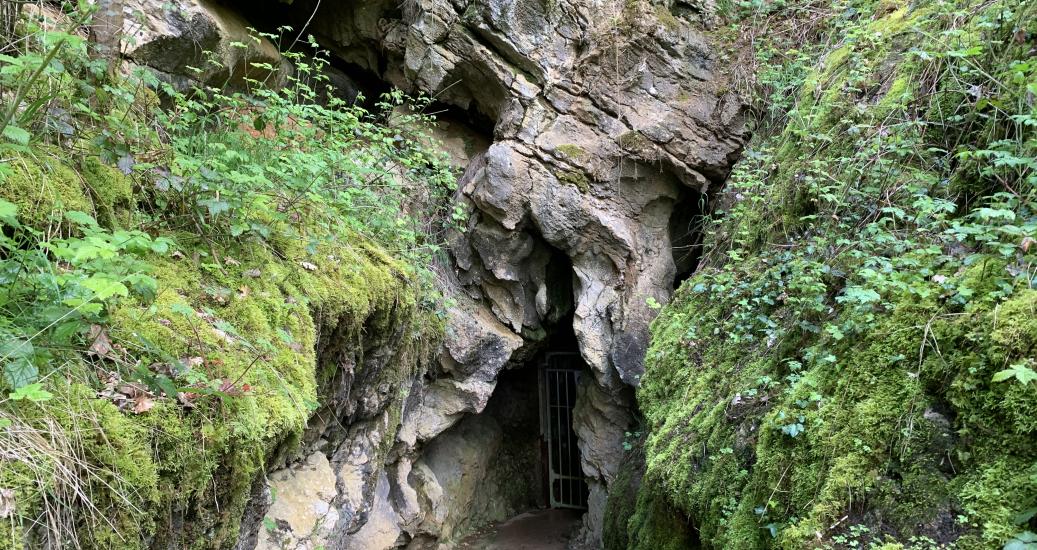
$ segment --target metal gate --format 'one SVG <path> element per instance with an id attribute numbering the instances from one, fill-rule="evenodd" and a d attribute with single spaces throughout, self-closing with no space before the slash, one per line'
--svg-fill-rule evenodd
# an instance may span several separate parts
<path id="1" fill-rule="evenodd" d="M 577 438 L 572 425 L 572 414 L 576 399 L 576 390 L 582 358 L 576 353 L 550 353 L 546 355 L 541 380 L 541 410 L 542 432 L 547 442 L 548 452 L 548 493 L 550 506 L 557 508 L 574 508 L 583 509 L 587 507 L 588 488 L 581 467 Z"/>

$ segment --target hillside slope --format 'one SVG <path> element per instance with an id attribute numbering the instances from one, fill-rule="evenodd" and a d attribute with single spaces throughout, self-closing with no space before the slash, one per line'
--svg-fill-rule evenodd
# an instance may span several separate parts
<path id="1" fill-rule="evenodd" d="M 395 438 L 409 381 L 422 375 L 443 331 L 426 270 L 437 239 L 421 224 L 432 224 L 437 200 L 454 181 L 438 154 L 426 149 L 425 116 L 402 110 L 408 101 L 400 94 L 383 97 L 373 113 L 328 97 L 322 59 L 288 55 L 284 65 L 296 65 L 276 88 L 263 84 L 270 64 L 241 73 L 236 87 L 197 87 L 182 93 L 145 70 L 108 65 L 79 31 L 86 13 L 27 12 L 16 55 L 4 55 L 0 83 L 4 93 L 0 180 L 0 547 L 11 548 L 230 548 L 257 531 L 271 498 L 265 473 L 290 461 L 302 446 L 337 437 L 354 418 L 379 419 L 386 425 L 373 436 L 383 457 Z M 411 217 L 402 206 L 419 187 L 430 202 L 422 220 Z M 207 69 L 221 75 L 227 69 L 211 58 Z"/>
<path id="2" fill-rule="evenodd" d="M 692 544 L 710 548 L 938 548 L 994 548 L 1033 540 L 1037 479 L 1037 294 L 1034 285 L 1037 178 L 1037 65 L 1034 60 L 1037 13 L 1033 2 L 862 1 L 744 3 L 729 30 L 733 41 L 753 48 L 742 60 L 755 72 L 759 100 L 756 134 L 708 223 L 704 263 L 655 321 L 638 402 L 645 417 L 645 472 L 635 504 L 612 503 L 606 538 L 612 548 L 677 548 Z"/>

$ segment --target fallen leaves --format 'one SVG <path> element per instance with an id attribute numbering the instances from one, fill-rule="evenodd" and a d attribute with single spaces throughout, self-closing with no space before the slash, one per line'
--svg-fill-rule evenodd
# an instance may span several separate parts
<path id="1" fill-rule="evenodd" d="M 136 382 L 123 382 L 117 373 L 109 373 L 108 379 L 105 388 L 97 393 L 98 397 L 112 402 L 120 411 L 129 411 L 135 414 L 142 414 L 152 409 L 155 405 L 156 395 L 143 384 Z"/>
<path id="2" fill-rule="evenodd" d="M 132 409 L 133 414 L 141 414 L 148 411 L 153 408 L 155 404 L 154 400 L 149 397 L 144 396 L 136 399 Z"/>
<path id="3" fill-rule="evenodd" d="M 199 356 L 182 357 L 175 366 L 168 363 L 156 363 L 149 366 L 148 370 L 167 379 L 171 389 L 160 391 L 141 382 L 124 381 L 117 372 L 105 373 L 105 388 L 97 393 L 97 397 L 110 401 L 121 411 L 137 414 L 147 413 L 163 400 L 173 400 L 185 409 L 192 409 L 197 406 L 196 401 L 203 396 L 240 397 L 254 390 L 250 384 L 239 384 L 240 379 L 218 378 L 210 380 L 202 373 L 200 381 L 197 375 L 192 379 L 188 377 L 189 386 L 177 388 L 172 386 L 171 380 L 178 380 L 184 384 L 183 374 L 202 368 L 206 363 L 211 367 L 217 367 L 223 364 L 218 358 L 208 361 Z"/>

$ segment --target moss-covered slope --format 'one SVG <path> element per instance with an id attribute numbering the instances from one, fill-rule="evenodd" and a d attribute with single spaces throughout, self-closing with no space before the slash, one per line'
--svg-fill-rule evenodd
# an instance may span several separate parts
<path id="1" fill-rule="evenodd" d="M 322 399 L 317 387 L 335 374 L 318 368 L 318 335 L 324 331 L 348 340 L 335 346 L 362 349 L 364 339 L 395 337 L 399 360 L 385 366 L 396 381 L 416 374 L 424 339 L 435 339 L 437 323 L 420 320 L 419 291 L 409 267 L 391 259 L 360 237 L 346 236 L 313 254 L 289 245 L 277 251 L 257 242 L 217 249 L 175 244 L 168 253 L 141 255 L 158 286 L 153 300 L 125 299 L 112 306 L 102 333 L 92 335 L 91 354 L 81 359 L 71 356 L 47 369 L 41 386 L 53 396 L 45 400 L 7 400 L 0 404 L 1 487 L 13 510 L 0 525 L 0 547 L 38 547 L 46 542 L 92 548 L 221 548 L 234 544 L 254 479 L 299 442 L 310 416 Z M 103 215 L 113 203 L 91 197 L 116 196 L 130 185 L 121 173 L 107 180 L 96 176 L 111 171 L 93 164 L 87 169 L 44 155 L 19 159 L 0 196 L 21 206 L 21 222 L 41 228 L 65 207 Z M 179 400 L 133 380 L 131 373 L 142 368 L 148 374 L 168 373 L 179 387 Z M 167 357 L 170 363 L 126 364 L 140 357 Z M 191 366 L 191 380 L 171 376 L 177 366 Z M 174 243 L 197 242 L 191 235 L 169 235 Z M 17 186 L 22 180 L 35 183 L 30 190 Z"/>
<path id="2" fill-rule="evenodd" d="M 266 506 L 262 481 L 267 469 L 283 465 L 302 444 L 315 441 L 349 420 L 345 400 L 375 385 L 388 395 L 367 408 L 390 419 L 381 444 L 383 457 L 393 441 L 410 380 L 419 376 L 442 331 L 425 267 L 436 242 L 438 200 L 454 182 L 424 133 L 430 116 L 392 111 L 408 102 L 400 92 L 382 97 L 380 116 L 316 93 L 311 86 L 328 86 L 321 59 L 306 59 L 282 88 L 248 80 L 248 90 L 195 89 L 183 94 L 140 69 L 129 75 L 108 69 L 80 36 L 32 26 L 16 52 L 5 56 L 0 85 L 5 91 L 0 135 L 0 548 L 231 548 L 257 528 Z M 426 199 L 421 220 L 402 210 L 409 191 Z M 365 360 L 365 351 L 379 347 L 378 359 Z M 164 94 L 166 109 L 159 108 L 156 91 Z"/>
<path id="3" fill-rule="evenodd" d="M 746 10 L 728 32 L 756 46 L 753 55 L 761 97 L 758 135 L 734 173 L 711 223 L 705 262 L 655 321 L 639 399 L 649 432 L 645 446 L 647 469 L 634 510 L 625 511 L 629 548 L 659 548 L 660 540 L 682 540 L 689 526 L 708 548 L 936 548 L 996 548 L 1031 537 L 1037 500 L 1037 298 L 1033 277 L 1037 171 L 1034 105 L 1036 12 L 1032 2 L 947 2 L 926 0 L 907 4 L 871 1 L 790 3 Z"/>

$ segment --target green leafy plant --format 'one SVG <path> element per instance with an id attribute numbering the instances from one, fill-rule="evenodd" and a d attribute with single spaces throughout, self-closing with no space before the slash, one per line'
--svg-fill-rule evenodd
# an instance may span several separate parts
<path id="1" fill-rule="evenodd" d="M 993 382 L 1003 382 L 1014 378 L 1019 383 L 1026 385 L 1037 380 L 1037 371 L 1030 367 L 1033 363 L 1032 361 L 1025 361 L 1012 364 L 1009 368 L 995 373 L 992 379 Z"/>
<path id="2" fill-rule="evenodd" d="M 90 215 L 71 210 L 54 221 L 65 227 L 66 237 L 51 236 L 17 221 L 17 207 L 8 201 L 0 200 L 0 229 L 8 229 L 0 237 L 0 285 L 5 290 L 0 297 L 0 330 L 4 343 L 0 350 L 0 362 L 5 382 L 15 390 L 36 382 L 41 367 L 55 360 L 55 353 L 71 346 L 87 347 L 86 333 L 90 326 L 105 323 L 109 306 L 122 299 L 152 299 L 156 291 L 156 281 L 148 275 L 149 266 L 143 259 L 146 255 L 164 253 L 172 243 L 167 239 L 151 237 L 140 231 L 111 231 L 101 228 Z"/>
<path id="3" fill-rule="evenodd" d="M 285 87 L 276 88 L 250 78 L 244 91 L 196 89 L 186 94 L 164 86 L 175 106 L 159 118 L 169 135 L 174 160 L 167 171 L 162 171 L 150 196 L 160 214 L 155 220 L 174 229 L 187 229 L 213 243 L 228 243 L 235 239 L 259 239 L 286 254 L 285 241 L 301 242 L 311 256 L 321 244 L 355 232 L 423 265 L 438 248 L 441 230 L 451 223 L 453 212 L 447 210 L 446 196 L 454 190 L 454 180 L 444 155 L 431 152 L 427 129 L 435 120 L 426 112 L 432 101 L 427 98 L 410 98 L 395 90 L 375 101 L 375 112 L 337 98 L 324 72 L 329 62 L 324 56 L 308 59 L 299 54 L 286 53 L 297 69 Z"/>

